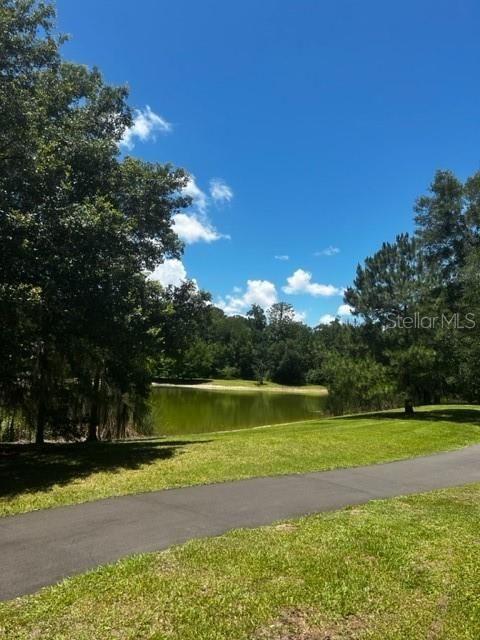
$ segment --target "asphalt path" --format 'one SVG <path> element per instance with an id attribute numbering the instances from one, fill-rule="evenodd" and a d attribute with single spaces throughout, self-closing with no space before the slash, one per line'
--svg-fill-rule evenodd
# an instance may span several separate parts
<path id="1" fill-rule="evenodd" d="M 44 586 L 134 553 L 155 551 L 196 538 L 218 535 L 235 528 L 266 525 L 278 520 L 314 513 L 329 511 L 375 499 L 405 495 L 480 481 L 480 444 L 459 450 L 384 464 L 303 474 L 258 478 L 117 497 L 77 505 L 42 510 L 0 519 L 0 599 L 5 600 L 33 592 Z"/>

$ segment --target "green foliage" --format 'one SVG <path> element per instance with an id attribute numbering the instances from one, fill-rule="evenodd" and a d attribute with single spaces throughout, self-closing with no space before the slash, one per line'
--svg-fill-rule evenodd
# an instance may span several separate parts
<path id="1" fill-rule="evenodd" d="M 329 392 L 327 405 L 330 411 L 336 415 L 360 411 L 377 410 L 398 406 L 399 398 L 395 385 L 391 378 L 391 373 L 388 368 L 370 358 L 360 359 L 353 359 L 332 353 L 325 362 L 324 369 Z"/>
<path id="2" fill-rule="evenodd" d="M 236 379 L 240 379 L 241 377 L 240 370 L 237 368 L 233 366 L 228 365 L 219 371 L 221 378 L 228 380 Z"/>
<path id="3" fill-rule="evenodd" d="M 459 271 L 464 264 L 467 250 L 468 227 L 465 212 L 464 185 L 449 171 L 437 171 L 430 187 L 430 194 L 418 198 L 415 206 L 417 233 L 421 246 L 421 251 L 429 267 L 439 274 L 440 280 L 439 285 L 446 287 L 448 294 L 455 295 L 455 291 L 451 290 L 455 285 L 459 275 Z"/>
<path id="4" fill-rule="evenodd" d="M 164 289 L 161 294 L 165 312 L 159 320 L 158 328 L 163 338 L 162 348 L 158 352 L 155 364 L 155 376 L 160 377 L 203 377 L 209 374 L 212 367 L 214 354 L 205 338 L 211 322 L 209 307 L 210 295 L 206 292 L 198 290 L 196 284 L 191 281 L 187 281 L 176 287 L 170 286 Z"/>
<path id="5" fill-rule="evenodd" d="M 273 381 L 281 384 L 292 385 L 300 385 L 305 384 L 306 380 L 304 361 L 300 353 L 290 346 L 286 346 L 284 353 L 272 377 Z"/>
<path id="6" fill-rule="evenodd" d="M 165 339 L 157 370 L 160 376 L 240 378 L 263 382 L 268 378 L 279 383 L 296 385 L 305 384 L 305 376 L 311 362 L 311 350 L 312 330 L 302 323 L 295 321 L 293 307 L 284 303 L 276 303 L 266 313 L 255 304 L 244 316 L 227 316 L 219 309 L 209 304 L 210 298 L 205 293 L 196 291 L 194 285 L 187 283 L 178 288 L 169 288 L 163 295 L 171 312 L 166 318 L 162 333 Z M 170 357 L 167 363 L 164 358 L 165 353 Z"/>
<path id="7" fill-rule="evenodd" d="M 1 343 L 0 404 L 12 416 L 20 415 L 19 424 L 35 429 L 37 442 L 42 442 L 45 434 L 76 437 L 87 431 L 92 440 L 101 432 L 107 436 L 120 436 L 143 417 L 151 374 L 150 363 L 161 342 L 157 327 L 164 309 L 160 291 L 144 274 L 168 257 L 178 256 L 182 247 L 172 229 L 172 215 L 190 202 L 179 194 L 188 179 L 184 171 L 119 156 L 119 141 L 132 121 L 125 88 L 106 85 L 99 71 L 62 60 L 60 49 L 63 38 L 56 36 L 52 5 L 26 0 L 6 0 L 0 7 L 0 234 L 0 325 Z"/>
<path id="8" fill-rule="evenodd" d="M 356 278 L 352 287 L 348 288 L 345 294 L 345 301 L 352 306 L 356 314 L 360 314 L 370 321 L 386 321 L 390 315 L 398 315 L 403 316 L 414 311 L 419 298 L 419 288 L 418 284 L 423 274 L 423 265 L 418 253 L 416 241 L 407 234 L 397 235 L 396 241 L 392 244 L 387 242 L 383 243 L 382 248 L 371 257 L 366 258 L 364 266 L 358 266 Z"/>
<path id="9" fill-rule="evenodd" d="M 390 357 L 389 362 L 391 368 L 396 375 L 396 383 L 415 404 L 429 404 L 436 399 L 438 403 L 442 387 L 440 382 L 441 370 L 437 352 L 432 348 L 418 343 L 389 353 Z"/>
<path id="10" fill-rule="evenodd" d="M 384 243 L 381 249 L 357 268 L 357 276 L 352 287 L 346 290 L 345 299 L 362 318 L 371 332 L 366 341 L 376 362 L 388 366 L 399 390 L 419 403 L 438 401 L 442 396 L 467 397 L 471 400 L 480 400 L 480 394 L 477 380 L 480 319 L 479 251 L 480 243 L 480 171 L 463 183 L 449 171 L 437 171 L 428 194 L 417 199 L 415 207 L 416 236 L 399 235 L 394 244 Z"/>
<path id="11" fill-rule="evenodd" d="M 321 385 L 325 384 L 325 375 L 324 371 L 320 368 L 312 368 L 307 372 L 306 377 L 306 383 L 316 385 Z"/>

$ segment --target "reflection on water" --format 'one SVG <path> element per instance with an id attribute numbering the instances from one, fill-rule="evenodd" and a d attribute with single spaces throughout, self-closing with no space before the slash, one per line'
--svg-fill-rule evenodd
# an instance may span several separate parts
<path id="1" fill-rule="evenodd" d="M 222 430 L 230 430 L 270 424 L 275 424 L 310 418 L 323 412 L 326 400 L 325 396 L 297 393 L 288 393 L 261 391 L 244 391 L 214 390 L 174 387 L 157 387 L 152 390 L 152 425 L 154 433 L 161 434 L 201 433 Z"/>

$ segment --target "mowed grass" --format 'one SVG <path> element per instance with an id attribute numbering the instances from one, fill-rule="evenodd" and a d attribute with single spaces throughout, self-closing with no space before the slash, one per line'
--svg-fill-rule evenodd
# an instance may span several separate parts
<path id="1" fill-rule="evenodd" d="M 119 495 L 251 477 L 304 472 L 362 465 L 417 456 L 466 446 L 480 441 L 480 412 L 476 407 L 450 406 L 426 407 L 412 419 L 404 419 L 401 413 L 395 412 L 338 418 L 325 418 L 314 421 L 271 427 L 186 437 L 113 443 L 50 445 L 39 451 L 34 446 L 3 446 L 0 450 L 0 515 L 4 516 L 31 510 L 81 502 Z"/>
<path id="2" fill-rule="evenodd" d="M 480 554 L 478 523 L 480 519 L 480 484 L 403 498 L 372 502 L 364 506 L 250 530 L 238 530 L 220 537 L 190 542 L 161 553 L 135 556 L 45 589 L 35 595 L 0 604 L 0 636 L 6 640 L 45 638 L 52 640 L 152 639 L 161 640 L 341 640 L 367 638 L 371 640 L 478 640 L 480 636 Z"/>
<path id="3" fill-rule="evenodd" d="M 281 391 L 295 393 L 310 394 L 308 393 L 326 395 L 327 391 L 326 387 L 319 385 L 314 385 L 310 384 L 299 386 L 283 385 L 269 381 L 265 381 L 261 386 L 256 380 L 236 379 L 212 379 L 207 382 L 197 385 L 200 387 L 216 386 L 253 389 L 257 390 L 272 391 Z"/>
<path id="4" fill-rule="evenodd" d="M 156 383 L 155 386 L 163 386 L 161 385 L 171 386 L 201 388 L 212 388 L 239 389 L 262 391 L 274 391 L 297 394 L 328 395 L 328 389 L 321 385 L 308 384 L 302 385 L 283 385 L 269 381 L 259 384 L 256 380 L 238 379 L 234 378 L 230 379 L 217 379 L 213 378 L 202 380 L 189 380 L 183 381 L 181 380 Z"/>

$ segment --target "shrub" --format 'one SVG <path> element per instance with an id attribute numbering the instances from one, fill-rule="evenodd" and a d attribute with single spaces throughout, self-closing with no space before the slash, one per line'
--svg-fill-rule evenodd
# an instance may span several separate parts
<path id="1" fill-rule="evenodd" d="M 237 367 L 228 365 L 219 370 L 219 374 L 220 378 L 227 379 L 227 380 L 232 379 L 237 379 L 241 377 L 240 371 Z"/>
<path id="2" fill-rule="evenodd" d="M 325 369 L 329 394 L 328 398 L 327 407 L 330 412 L 337 415 L 352 412 L 387 409 L 402 404 L 399 393 L 393 381 L 388 368 L 370 358 L 364 358 L 354 359 L 332 353 L 326 358 Z"/>

